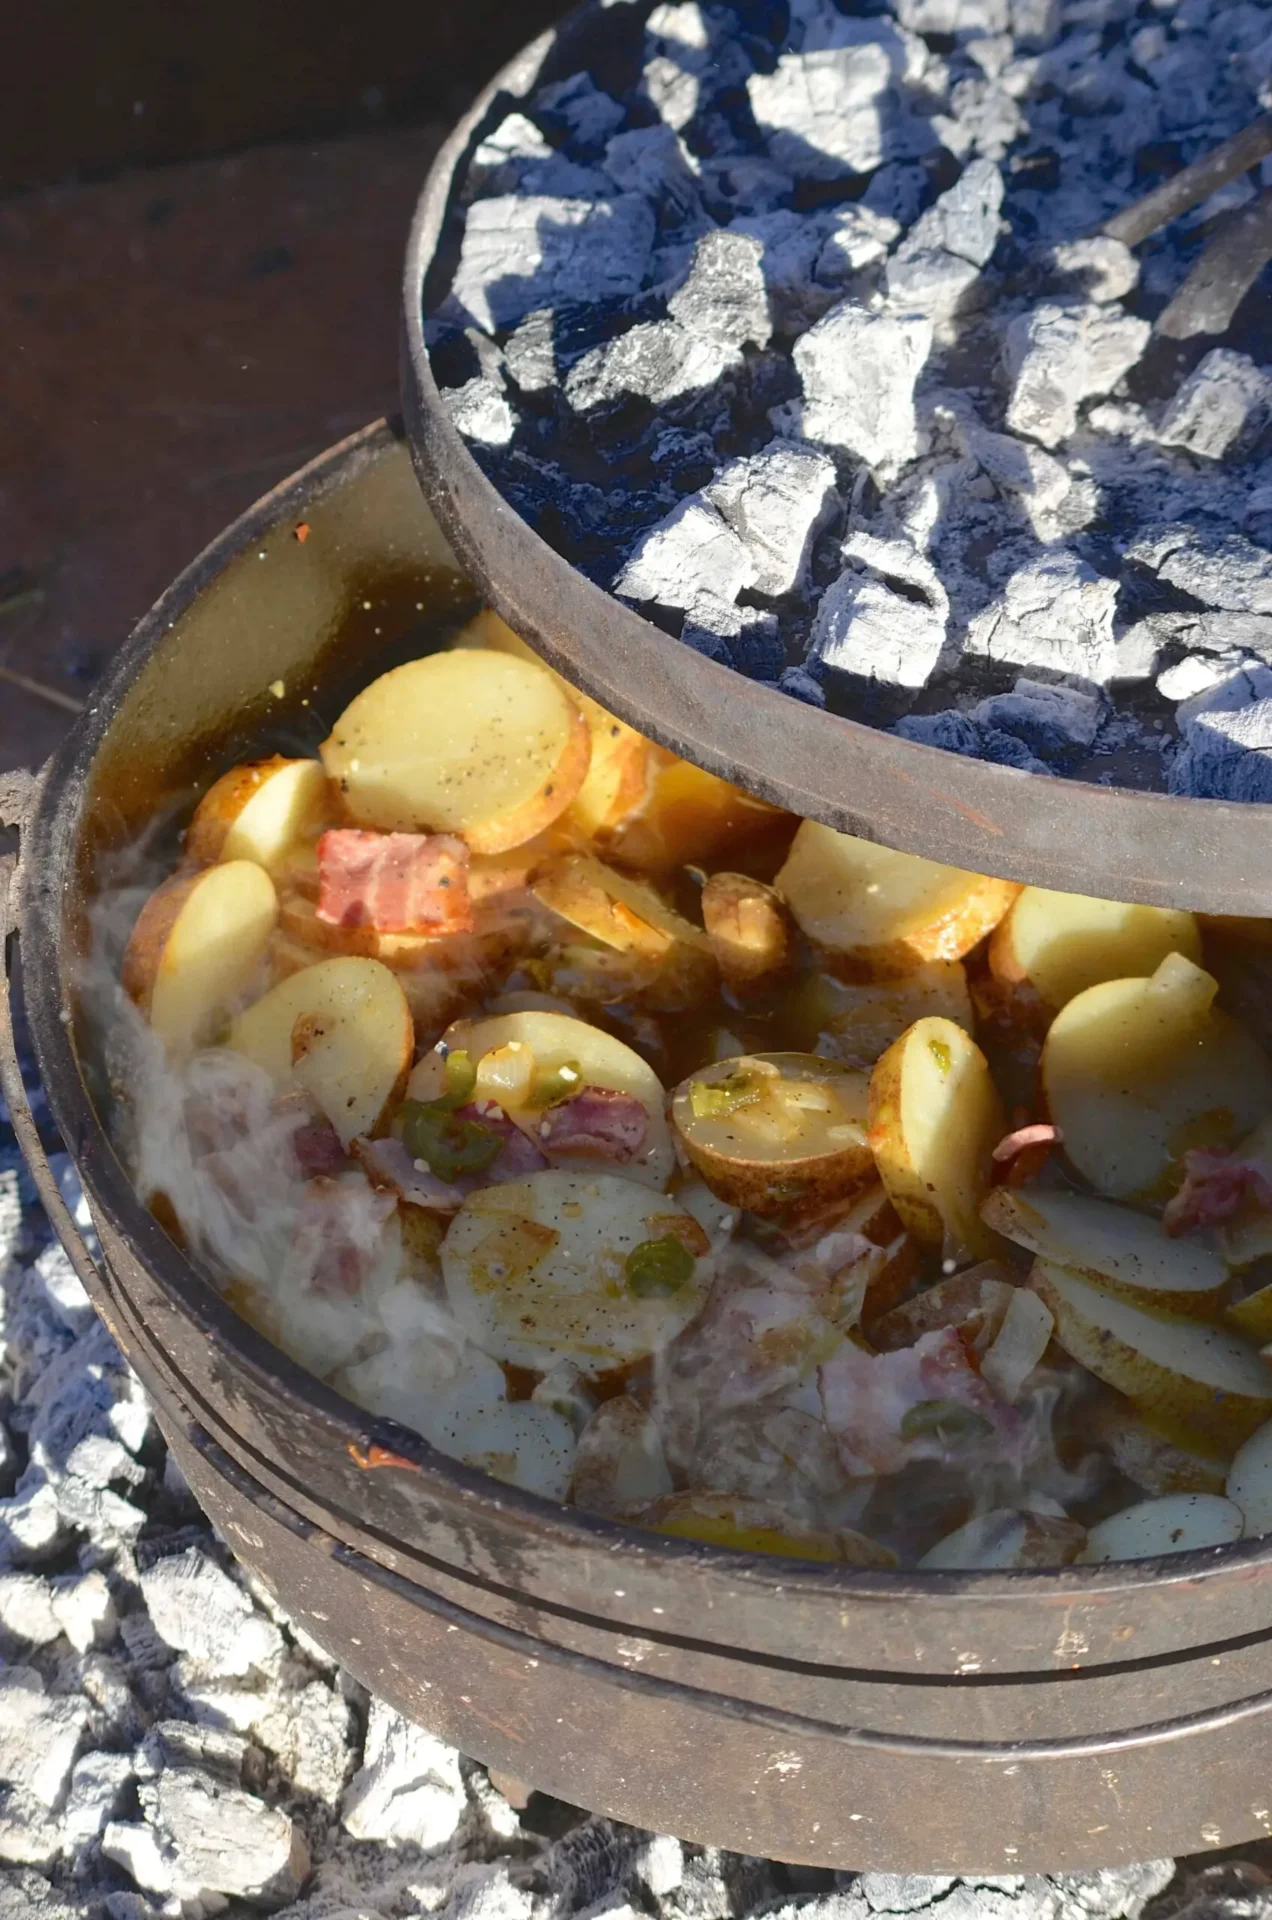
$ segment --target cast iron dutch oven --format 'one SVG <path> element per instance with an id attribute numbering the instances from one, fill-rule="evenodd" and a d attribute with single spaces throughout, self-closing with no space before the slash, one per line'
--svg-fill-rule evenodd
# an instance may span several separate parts
<path id="1" fill-rule="evenodd" d="M 7 869 L 9 975 L 20 945 L 27 1015 L 51 1110 L 83 1180 L 104 1251 L 91 1265 L 49 1176 L 23 1095 L 8 1020 L 1 1031 L 5 1092 L 48 1208 L 102 1315 L 150 1391 L 181 1466 L 227 1542 L 309 1632 L 371 1689 L 466 1752 L 564 1798 L 645 1826 L 762 1855 L 851 1868 L 992 1871 L 1089 1867 L 1232 1844 L 1272 1829 L 1272 1540 L 1121 1566 L 964 1575 L 857 1571 L 734 1553 L 632 1531 L 513 1490 L 437 1454 L 402 1427 L 369 1418 L 281 1355 L 230 1311 L 137 1201 L 110 1140 L 102 1043 L 81 990 L 89 905 L 121 846 L 159 811 L 179 826 L 193 791 L 245 753 L 314 745 L 351 687 L 438 640 L 471 603 L 471 592 L 418 494 L 405 446 L 380 424 L 336 448 L 252 509 L 176 582 L 137 629 L 43 777 L 9 782 L 7 816 L 21 827 L 19 865 Z"/>

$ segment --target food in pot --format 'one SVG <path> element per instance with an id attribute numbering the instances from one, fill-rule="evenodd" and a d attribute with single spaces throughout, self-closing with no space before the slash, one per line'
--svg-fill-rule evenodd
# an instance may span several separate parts
<path id="1" fill-rule="evenodd" d="M 143 1196 L 225 1298 L 271 1340 L 362 1407 L 516 1487 L 706 1548 L 785 1555 L 849 1568 L 1028 1568 L 1217 1547 L 1272 1526 L 1272 1121 L 1272 1069 L 1249 1017 L 1267 931 L 1052 893 L 950 869 L 788 817 L 671 758 L 570 690 L 488 613 L 443 651 L 374 680 L 336 721 L 319 761 L 277 758 L 229 770 L 199 800 L 176 864 L 139 908 L 134 890 L 108 902 L 102 937 L 128 912 L 117 1076 L 123 1136 Z M 1240 1002 L 1222 984 L 1240 947 Z"/>

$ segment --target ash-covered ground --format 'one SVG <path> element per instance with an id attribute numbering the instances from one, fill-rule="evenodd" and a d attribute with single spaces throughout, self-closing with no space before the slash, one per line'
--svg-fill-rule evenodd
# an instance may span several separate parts
<path id="1" fill-rule="evenodd" d="M 465 174 L 462 244 L 450 294 L 427 326 L 435 371 L 453 420 L 493 481 L 522 516 L 581 570 L 697 649 L 789 694 L 950 749 L 1020 767 L 1201 796 L 1272 800 L 1272 271 L 1264 271 L 1223 339 L 1165 340 L 1151 331 L 1213 233 L 1272 186 L 1272 161 L 1229 184 L 1133 252 L 1096 231 L 1109 216 L 1272 105 L 1272 8 L 1246 0 L 899 0 L 887 8 L 813 0 L 644 5 L 612 0 L 594 69 L 554 77 L 517 112 L 495 112 Z"/>
<path id="2" fill-rule="evenodd" d="M 833 1920 L 1254 1920 L 1272 1915 L 1272 1842 L 1212 1864 L 1163 1861 L 1099 1873 L 961 1878 L 823 1872 L 704 1849 L 632 1829 L 535 1794 L 518 1810 L 485 1770 L 393 1713 L 329 1659 L 248 1582 L 201 1515 L 165 1448 L 142 1390 L 97 1318 L 35 1199 L 0 1102 L 0 1920 L 245 1920 L 264 1911 L 299 1920 Z M 45 1127 L 65 1197 L 89 1228 L 75 1172 Z"/>

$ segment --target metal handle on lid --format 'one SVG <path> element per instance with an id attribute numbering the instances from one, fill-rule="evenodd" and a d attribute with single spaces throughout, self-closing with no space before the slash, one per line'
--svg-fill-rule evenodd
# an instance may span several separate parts
<path id="1" fill-rule="evenodd" d="M 48 1217 L 82 1284 L 95 1292 L 101 1289 L 101 1274 L 67 1206 L 42 1145 L 18 1059 L 13 1013 L 15 961 L 19 936 L 18 901 L 21 854 L 0 854 L 0 944 L 3 948 L 3 991 L 0 995 L 0 1085 L 18 1143 Z M 36 773 L 24 770 L 0 775 L 0 826 L 23 830 L 34 812 L 46 770 Z"/>

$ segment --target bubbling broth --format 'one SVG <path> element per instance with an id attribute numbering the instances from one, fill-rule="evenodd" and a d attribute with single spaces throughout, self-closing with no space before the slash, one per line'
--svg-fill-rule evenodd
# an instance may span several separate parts
<path id="1" fill-rule="evenodd" d="M 489 612 L 442 652 L 382 674 L 338 718 L 317 759 L 277 757 L 230 770 L 200 798 L 175 868 L 152 889 L 114 888 L 99 903 L 97 974 L 110 965 L 118 1130 L 141 1196 L 236 1312 L 347 1398 L 502 1480 L 616 1520 L 711 1544 L 862 1567 L 1029 1568 L 1223 1545 L 1272 1524 L 1272 1068 L 1262 1047 L 1272 926 L 1067 896 L 939 866 L 784 814 L 671 756 L 567 686 Z"/>

